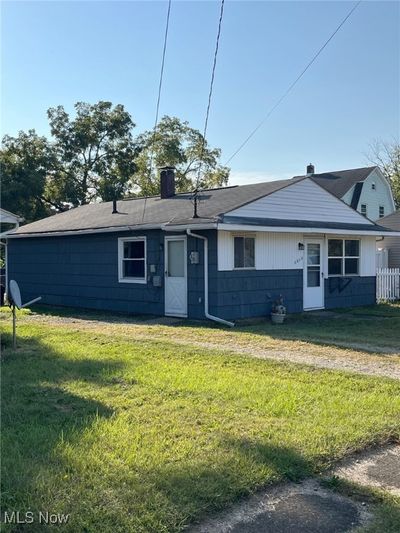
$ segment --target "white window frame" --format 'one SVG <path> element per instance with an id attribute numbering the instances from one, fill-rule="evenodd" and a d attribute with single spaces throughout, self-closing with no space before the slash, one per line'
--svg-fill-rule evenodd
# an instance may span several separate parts
<path id="1" fill-rule="evenodd" d="M 147 240 L 145 236 L 136 236 L 134 237 L 124 237 L 118 238 L 118 281 L 121 283 L 126 283 L 147 284 Z M 134 259 L 128 259 L 124 258 L 124 242 L 131 242 L 134 241 L 144 241 L 144 258 L 139 260 L 144 260 L 144 278 L 123 277 L 123 261 L 130 260 L 136 260 Z"/>
<path id="2" fill-rule="evenodd" d="M 331 237 L 327 239 L 327 269 L 328 277 L 360 277 L 361 266 L 362 244 L 361 239 L 346 237 Z M 329 240 L 341 240 L 343 243 L 343 251 L 342 256 L 329 256 Z M 345 255 L 345 240 L 353 240 L 359 242 L 359 256 L 349 256 Z M 342 274 L 329 274 L 329 259 L 341 259 L 342 263 Z M 345 274 L 345 259 L 358 259 L 358 272 L 354 274 Z"/>
<path id="3" fill-rule="evenodd" d="M 379 218 L 383 218 L 385 215 L 385 206 L 379 205 Z M 382 214 L 381 212 L 382 210 Z"/>
<path id="4" fill-rule="evenodd" d="M 257 243 L 256 235 L 252 233 L 236 233 L 232 234 L 232 247 L 233 259 L 232 263 L 233 267 L 233 270 L 243 271 L 244 270 L 256 270 L 256 241 Z M 251 238 L 254 239 L 254 266 L 250 267 L 236 267 L 235 264 L 235 240 L 233 240 L 237 237 L 247 238 Z"/>
<path id="5" fill-rule="evenodd" d="M 367 204 L 361 204 L 360 211 L 363 216 L 367 217 L 368 210 L 367 208 Z M 365 207 L 365 211 L 364 209 Z"/>

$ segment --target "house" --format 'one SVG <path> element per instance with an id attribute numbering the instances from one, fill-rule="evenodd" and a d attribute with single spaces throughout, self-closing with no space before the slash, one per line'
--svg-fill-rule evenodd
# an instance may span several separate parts
<path id="1" fill-rule="evenodd" d="M 394 212 L 395 210 L 395 204 L 390 184 L 381 171 L 377 166 L 322 173 L 316 175 L 314 166 L 310 164 L 307 168 L 307 174 L 317 183 L 331 193 L 371 220 L 376 221 Z"/>
<path id="2" fill-rule="evenodd" d="M 383 241 L 377 241 L 378 250 L 384 250 L 387 256 L 387 264 L 383 265 L 384 267 L 395 268 L 400 268 L 400 236 L 385 236 Z M 400 210 L 399 210 L 385 217 L 380 220 L 381 225 L 395 231 L 400 232 Z"/>
<path id="3" fill-rule="evenodd" d="M 10 278 L 17 281 L 26 300 L 41 295 L 46 304 L 136 313 L 185 317 L 200 319 L 207 317 L 222 322 L 267 315 L 274 300 L 282 294 L 288 312 L 371 304 L 375 303 L 375 239 L 394 234 L 361 215 L 309 177 L 214 189 L 201 191 L 196 202 L 192 193 L 175 193 L 174 169 L 166 167 L 161 171 L 161 196 L 85 205 L 21 227 L 8 237 L 8 263 Z M 198 214 L 195 218 L 194 202 Z"/>
<path id="4" fill-rule="evenodd" d="M 0 239 L 4 238 L 9 232 L 19 227 L 19 225 L 24 219 L 13 213 L 4 209 L 0 208 Z M 0 305 L 4 305 L 4 299 L 5 289 L 7 285 L 7 273 L 5 268 L 1 267 L 0 270 Z M 1 252 L 1 264 L 3 264 L 3 259 L 5 255 L 4 250 L 5 244 L 6 243 L 0 240 Z"/>
<path id="5" fill-rule="evenodd" d="M 0 208 L 0 238 L 2 238 L 10 231 L 19 227 L 19 224 L 25 220 L 21 217 L 4 209 Z"/>

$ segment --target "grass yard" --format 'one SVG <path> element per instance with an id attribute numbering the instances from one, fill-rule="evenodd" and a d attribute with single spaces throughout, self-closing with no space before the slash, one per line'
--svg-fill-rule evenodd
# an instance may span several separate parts
<path id="1" fill-rule="evenodd" d="M 9 319 L 4 320 L 2 375 L 2 510 L 47 510 L 71 515 L 65 531 L 128 533 L 181 531 L 190 523 L 265 485 L 284 479 L 298 479 L 320 471 L 335 460 L 357 449 L 400 437 L 400 382 L 383 378 L 374 378 L 259 360 L 195 346 L 177 344 L 173 338 L 186 332 L 187 338 L 234 335 L 233 331 L 200 327 L 183 327 L 154 330 L 138 325 L 128 331 L 111 323 L 86 330 L 78 324 L 61 325 L 24 320 L 22 315 L 18 328 L 19 349 L 12 353 Z M 269 339 L 261 325 L 244 326 L 237 332 L 238 338 Z M 319 335 L 315 342 L 322 342 L 320 325 L 303 326 L 303 335 L 311 340 L 313 327 Z M 44 527 L 31 525 L 26 531 L 43 531 Z M 389 332 L 382 341 L 393 342 L 393 335 Z M 270 334 L 286 336 L 283 328 Z M 381 322 L 400 320 L 396 315 Z M 300 328 L 302 319 L 293 326 Z"/>
<path id="2" fill-rule="evenodd" d="M 391 354 L 391 359 L 400 363 L 400 303 L 393 303 L 357 308 L 336 310 L 335 316 L 308 313 L 289 315 L 285 324 L 277 327 L 268 320 L 238 323 L 234 329 L 222 328 L 210 322 L 198 323 L 184 322 L 173 328 L 173 335 L 181 341 L 195 342 L 210 341 L 220 345 L 257 348 L 292 350 L 309 352 L 311 348 L 313 353 L 322 355 L 352 357 L 363 357 L 366 353 L 373 355 Z M 103 321 L 110 321 L 105 333 L 113 335 L 125 332 L 130 336 L 134 335 L 157 339 L 171 338 L 171 330 L 170 326 L 149 325 L 145 322 L 148 317 L 120 317 L 102 313 L 74 309 L 73 317 L 99 321 L 98 331 L 103 330 Z M 34 311 L 45 317 L 71 317 L 71 309 L 54 308 L 35 306 Z M 91 324 L 90 330 L 96 327 Z"/>

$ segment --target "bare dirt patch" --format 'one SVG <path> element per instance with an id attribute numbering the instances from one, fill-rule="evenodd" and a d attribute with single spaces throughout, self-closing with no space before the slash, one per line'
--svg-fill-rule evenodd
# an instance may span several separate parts
<path id="1" fill-rule="evenodd" d="M 151 318 L 145 321 L 142 317 L 127 321 L 123 319 L 107 320 L 86 318 L 32 314 L 23 317 L 23 321 L 34 321 L 59 326 L 68 326 L 72 324 L 78 329 L 100 331 L 104 334 L 129 336 L 135 339 L 166 340 L 177 344 L 228 352 L 252 357 L 307 365 L 319 368 L 352 372 L 364 375 L 387 377 L 394 379 L 400 379 L 400 365 L 396 359 L 391 360 L 391 354 L 374 355 L 362 352 L 361 345 L 352 345 L 352 349 L 360 351 L 341 350 L 334 346 L 314 344 L 310 342 L 299 342 L 297 348 L 292 348 L 294 341 L 262 339 L 266 343 L 271 344 L 263 347 L 258 340 L 252 340 L 251 335 L 246 333 L 246 338 L 239 337 L 235 338 L 231 332 L 210 329 L 206 337 L 200 334 L 195 338 L 196 327 L 179 327 L 183 323 L 181 319 L 157 318 Z M 379 347 L 375 347 L 374 351 L 379 354 Z"/>

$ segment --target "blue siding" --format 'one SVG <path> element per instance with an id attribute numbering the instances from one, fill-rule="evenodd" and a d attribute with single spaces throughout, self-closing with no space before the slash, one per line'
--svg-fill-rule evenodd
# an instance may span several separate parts
<path id="1" fill-rule="evenodd" d="M 199 239 L 188 236 L 187 245 L 188 258 L 193 250 L 199 252 L 199 264 L 192 264 L 188 259 L 188 317 L 195 319 L 205 319 L 204 310 L 204 254 L 203 256 L 204 249 L 203 242 Z M 208 237 L 213 232 L 201 232 L 204 236 L 206 233 Z"/>
<path id="2" fill-rule="evenodd" d="M 164 315 L 164 287 L 153 287 L 152 275 L 164 276 L 164 242 L 165 232 L 158 230 L 146 231 L 99 234 L 76 236 L 10 239 L 8 245 L 9 279 L 16 279 L 20 286 L 24 301 L 41 295 L 45 304 L 79 307 L 139 314 Z M 303 308 L 303 269 L 251 271 L 217 271 L 217 231 L 211 230 L 197 232 L 209 238 L 209 309 L 211 314 L 230 320 L 269 315 L 273 301 L 282 294 L 289 313 L 301 312 Z M 118 237 L 127 237 L 133 235 L 144 235 L 147 239 L 148 284 L 118 283 Z M 332 278 L 325 280 L 325 308 L 375 304 L 375 277 L 353 277 L 345 287 L 346 279 Z M 188 317 L 198 319 L 204 318 L 204 243 L 198 239 L 188 236 L 187 248 L 188 254 Z M 199 264 L 191 265 L 189 258 L 191 251 L 199 251 Z M 150 265 L 156 265 L 156 273 L 150 273 Z"/>
<path id="3" fill-rule="evenodd" d="M 219 272 L 215 282 L 215 288 L 210 299 L 211 312 L 223 318 L 232 319 L 266 316 L 271 312 L 272 302 L 282 295 L 289 313 L 302 312 L 302 285 L 303 279 L 302 270 L 266 270 L 264 271 L 241 271 Z"/>
<path id="4" fill-rule="evenodd" d="M 217 264 L 217 231 L 198 231 L 197 233 L 208 237 L 209 243 L 209 310 L 211 314 L 225 319 L 232 320 L 243 318 L 266 316 L 270 313 L 272 302 L 282 294 L 289 312 L 301 312 L 303 308 L 302 303 L 302 294 L 303 274 L 302 270 L 276 270 L 218 271 Z M 188 251 L 195 249 L 200 250 L 200 265 L 192 266 L 192 271 L 189 267 L 189 306 L 192 301 L 192 306 L 189 310 L 189 316 L 196 318 L 204 318 L 204 303 L 203 299 L 204 291 L 203 244 L 200 240 L 191 238 L 188 242 Z M 195 277 L 190 278 L 191 272 L 197 272 Z M 202 304 L 198 303 L 198 297 L 202 298 Z"/>
<path id="5" fill-rule="evenodd" d="M 333 277 L 325 280 L 325 307 L 328 309 L 342 307 L 350 307 L 376 304 L 376 280 L 375 276 L 365 277 L 360 277 L 338 278 Z"/>
<path id="6" fill-rule="evenodd" d="M 147 284 L 118 283 L 118 237 L 133 235 L 128 232 L 76 236 L 28 238 L 24 239 L 10 239 L 8 243 L 8 255 L 9 279 L 15 279 L 19 284 L 25 301 L 40 295 L 44 304 L 80 307 L 132 313 L 164 314 L 164 288 L 154 288 L 150 280 Z M 157 231 L 144 231 L 136 233 L 147 237 L 147 259 L 148 277 L 150 264 L 156 265 L 157 270 L 155 275 L 163 275 L 163 251 L 162 246 L 164 233 Z"/>

